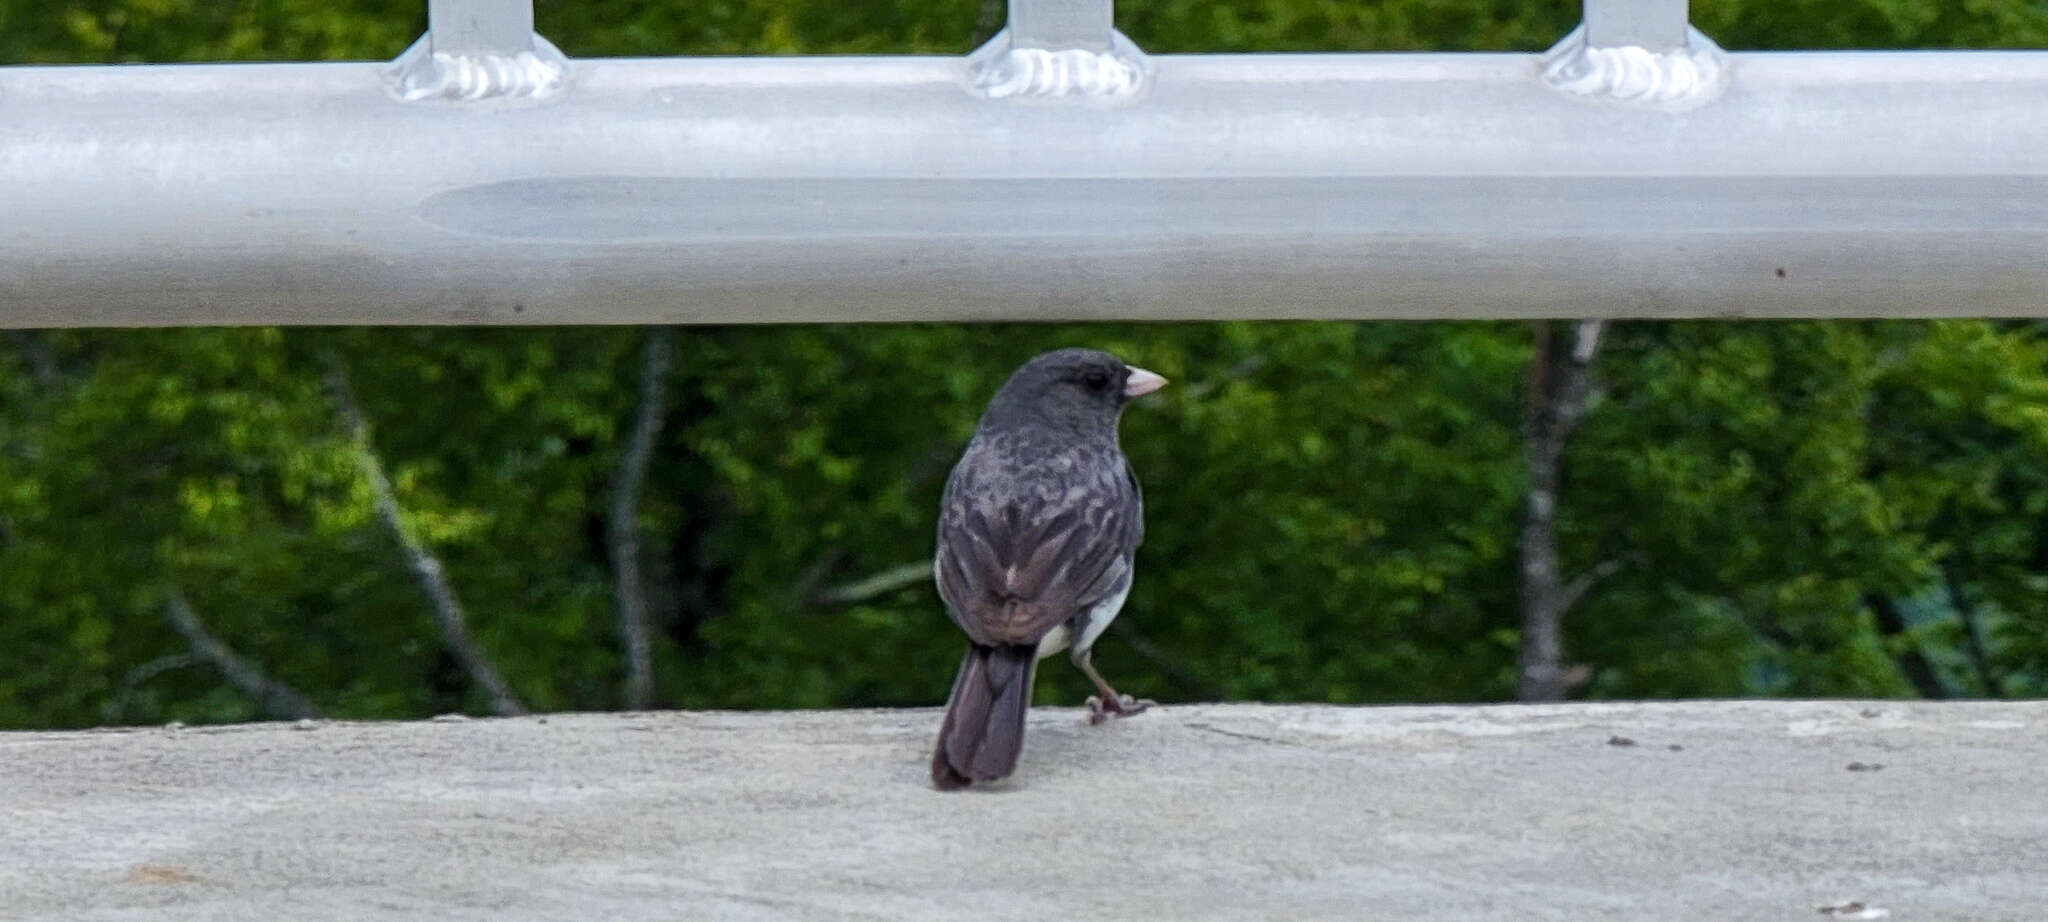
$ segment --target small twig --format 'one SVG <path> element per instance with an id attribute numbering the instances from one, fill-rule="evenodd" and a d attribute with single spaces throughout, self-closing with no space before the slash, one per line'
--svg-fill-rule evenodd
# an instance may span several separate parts
<path id="1" fill-rule="evenodd" d="M 1967 653 L 1987 697 L 2005 698 L 2004 684 L 1993 668 L 1983 635 L 1981 622 L 1976 607 L 1968 598 L 1961 582 L 1953 572 L 1943 567 L 1943 578 L 1947 595 L 1963 626 Z"/>
<path id="2" fill-rule="evenodd" d="M 253 663 L 237 654 L 205 628 L 180 591 L 173 589 L 168 592 L 163 607 L 163 614 L 172 627 L 184 638 L 195 656 L 215 667 L 232 684 L 276 716 L 291 719 L 318 717 L 318 710 L 309 699 L 289 686 L 265 674 Z"/>
<path id="3" fill-rule="evenodd" d="M 625 700 L 629 709 L 642 710 L 652 704 L 653 672 L 648 623 L 648 602 L 641 570 L 641 546 L 638 507 L 666 410 L 665 380 L 673 361 L 673 329 L 651 327 L 646 334 L 639 386 L 639 405 L 634 427 L 615 478 L 608 522 L 620 634 L 626 662 Z"/>
<path id="4" fill-rule="evenodd" d="M 124 724 L 130 722 L 127 716 L 130 705 L 139 687 L 166 672 L 192 666 L 198 661 L 190 653 L 174 653 L 158 657 L 128 670 L 122 677 L 116 689 L 102 709 L 102 722 L 109 724 Z"/>
<path id="5" fill-rule="evenodd" d="M 847 584 L 821 590 L 819 586 L 849 554 L 844 547 L 836 544 L 827 547 L 806 566 L 792 585 L 793 608 L 816 607 L 841 607 L 859 603 L 930 578 L 931 564 L 927 561 L 902 564 Z M 913 490 L 920 490 L 949 471 L 957 451 L 956 447 L 943 443 L 934 445 L 912 465 L 909 479 Z"/>
<path id="6" fill-rule="evenodd" d="M 1190 693 L 1185 696 L 1197 700 L 1217 700 L 1225 697 L 1222 687 L 1179 665 L 1160 647 L 1122 617 L 1112 622 L 1109 631 L 1117 635 L 1144 661 Z"/>
<path id="7" fill-rule="evenodd" d="M 495 713 L 508 716 L 529 713 L 488 659 L 468 629 L 461 603 L 444 575 L 440 562 L 407 528 L 393 488 L 374 449 L 367 420 L 355 400 L 344 365 L 336 354 L 328 351 L 321 356 L 327 367 L 327 384 L 354 442 L 359 467 L 372 489 L 379 517 L 400 543 L 411 566 L 431 604 L 445 645 L 474 681 L 484 689 Z"/>
<path id="8" fill-rule="evenodd" d="M 1900 606 L 1890 595 L 1872 591 L 1864 594 L 1865 605 L 1872 611 L 1879 629 L 1886 639 L 1900 647 L 1899 652 L 1890 655 L 1901 674 L 1926 699 L 1945 699 L 1953 697 L 1941 680 L 1938 671 L 1911 633 L 1911 629 Z"/>
<path id="9" fill-rule="evenodd" d="M 932 565 L 926 560 L 899 565 L 850 583 L 822 590 L 809 597 L 812 605 L 827 607 L 853 605 L 930 580 L 932 576 Z"/>
<path id="10" fill-rule="evenodd" d="M 1631 561 L 1627 556 L 1603 561 L 1581 574 L 1570 582 L 1563 591 L 1560 604 L 1561 611 L 1567 614 L 1573 611 L 1591 589 L 1601 581 L 1613 575 L 1625 567 Z"/>
<path id="11" fill-rule="evenodd" d="M 801 572 L 793 584 L 788 596 L 792 601 L 791 608 L 797 608 L 814 604 L 819 588 L 848 554 L 843 546 L 834 544 L 828 547 L 814 558 Z"/>

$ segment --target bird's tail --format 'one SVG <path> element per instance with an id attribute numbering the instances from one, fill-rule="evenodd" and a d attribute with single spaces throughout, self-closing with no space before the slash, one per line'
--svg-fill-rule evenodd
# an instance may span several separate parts
<path id="1" fill-rule="evenodd" d="M 970 646 L 960 669 L 948 703 L 932 763 L 932 782 L 941 791 L 962 787 L 974 781 L 993 781 L 1012 773 L 1020 755 L 1036 660 L 1036 648 L 1022 645 Z"/>

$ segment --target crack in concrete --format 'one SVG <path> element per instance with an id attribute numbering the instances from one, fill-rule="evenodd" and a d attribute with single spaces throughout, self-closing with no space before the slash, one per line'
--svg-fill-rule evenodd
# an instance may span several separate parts
<path id="1" fill-rule="evenodd" d="M 1316 748 L 1296 741 L 1223 729 L 1210 724 L 1190 722 L 1184 725 L 1192 728 L 1234 738 L 1268 743 L 1299 748 L 1311 749 Z"/>

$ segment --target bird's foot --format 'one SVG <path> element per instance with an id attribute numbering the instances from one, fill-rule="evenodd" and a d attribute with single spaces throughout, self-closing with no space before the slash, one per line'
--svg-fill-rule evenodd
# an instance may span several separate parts
<path id="1" fill-rule="evenodd" d="M 1129 695 L 1123 694 L 1107 700 L 1098 696 L 1089 696 L 1086 702 L 1090 712 L 1089 721 L 1091 725 L 1100 724 L 1112 716 L 1125 717 L 1137 715 L 1158 703 L 1148 699 L 1136 699 Z"/>

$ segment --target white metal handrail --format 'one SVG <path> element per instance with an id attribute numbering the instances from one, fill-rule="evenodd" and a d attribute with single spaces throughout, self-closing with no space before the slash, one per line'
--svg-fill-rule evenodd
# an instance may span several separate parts
<path id="1" fill-rule="evenodd" d="M 1011 0 L 1012 27 L 969 56 L 567 59 L 535 35 L 526 0 L 434 0 L 431 33 L 396 63 L 0 68 L 0 327 L 267 324 L 750 322 L 1050 319 L 2035 315 L 2048 295 L 2048 52 L 1725 53 L 1685 24 L 1681 0 L 1590 0 L 1587 22 L 1548 54 L 1145 55 L 1110 27 L 1108 0 Z"/>

